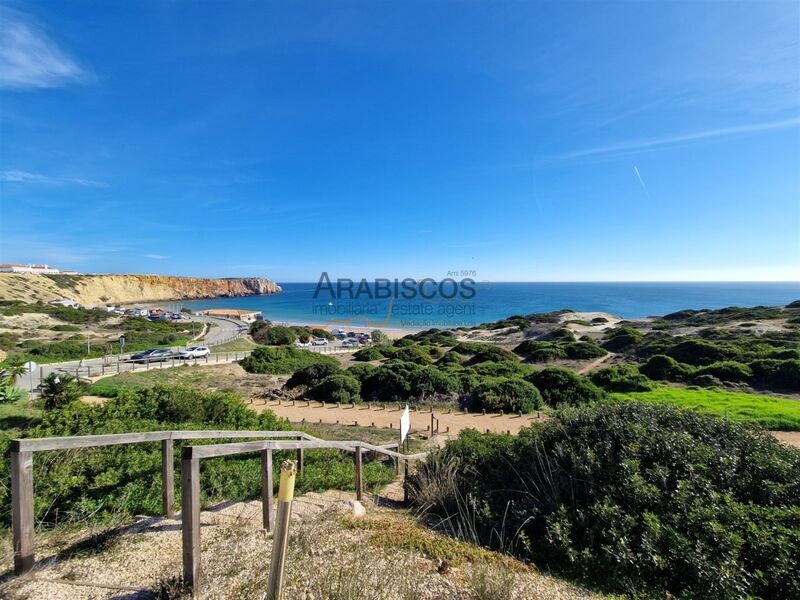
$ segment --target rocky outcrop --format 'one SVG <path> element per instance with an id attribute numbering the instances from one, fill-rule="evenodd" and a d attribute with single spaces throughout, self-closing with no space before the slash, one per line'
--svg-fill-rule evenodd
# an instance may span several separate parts
<path id="1" fill-rule="evenodd" d="M 283 291 L 275 282 L 262 278 L 233 278 L 215 279 L 153 275 L 47 275 L 0 273 L 0 299 L 47 302 L 54 299 L 69 298 L 85 306 L 100 306 L 112 304 L 221 297 L 230 297 L 278 293 Z"/>

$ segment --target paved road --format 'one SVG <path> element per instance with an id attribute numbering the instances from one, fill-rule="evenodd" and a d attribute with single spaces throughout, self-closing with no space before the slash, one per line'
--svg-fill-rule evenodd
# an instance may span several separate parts
<path id="1" fill-rule="evenodd" d="M 53 373 L 64 372 L 83 378 L 91 378 L 118 373 L 176 366 L 187 364 L 221 364 L 233 362 L 243 358 L 250 352 L 214 352 L 214 346 L 239 338 L 247 333 L 249 326 L 239 321 L 216 317 L 193 315 L 191 320 L 208 324 L 214 324 L 197 343 L 202 343 L 211 347 L 212 355 L 202 359 L 183 360 L 174 358 L 162 362 L 144 363 L 134 363 L 129 360 L 132 353 L 88 359 L 45 364 L 40 366 L 32 372 L 19 378 L 17 384 L 24 389 L 31 391 L 36 389 L 44 378 Z M 312 346 L 305 348 L 310 351 L 324 353 L 355 352 L 359 347 L 344 348 L 339 340 L 323 346 Z"/>

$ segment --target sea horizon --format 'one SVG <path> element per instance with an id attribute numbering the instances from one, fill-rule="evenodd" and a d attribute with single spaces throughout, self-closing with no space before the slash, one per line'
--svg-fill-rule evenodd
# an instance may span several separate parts
<path id="1" fill-rule="evenodd" d="M 442 328 L 469 327 L 495 321 L 512 316 L 569 309 L 578 312 L 603 312 L 627 319 L 633 319 L 660 316 L 681 310 L 719 309 L 734 306 L 748 307 L 785 305 L 800 298 L 800 282 L 652 282 L 476 282 L 474 298 L 448 300 L 436 298 L 427 300 L 397 298 L 391 303 L 387 300 L 373 299 L 364 294 L 358 298 L 333 298 L 324 293 L 314 298 L 317 282 L 277 282 L 284 291 L 276 294 L 177 301 L 171 303 L 194 310 L 218 308 L 235 308 L 260 311 L 266 319 L 277 323 L 342 325 L 407 330 L 411 331 L 436 327 Z M 369 290 L 374 293 L 374 281 Z"/>

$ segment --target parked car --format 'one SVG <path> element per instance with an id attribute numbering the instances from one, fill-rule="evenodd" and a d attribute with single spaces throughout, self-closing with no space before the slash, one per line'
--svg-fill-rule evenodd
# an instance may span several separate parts
<path id="1" fill-rule="evenodd" d="M 342 341 L 342 347 L 355 347 L 360 345 L 358 340 L 353 338 L 348 338 Z"/>
<path id="2" fill-rule="evenodd" d="M 325 338 L 314 338 L 312 341 L 312 345 L 316 346 L 327 345 L 329 341 Z"/>
<path id="3" fill-rule="evenodd" d="M 304 342 L 298 341 L 294 343 L 294 347 L 301 348 L 313 346 L 311 342 Z"/>
<path id="4" fill-rule="evenodd" d="M 173 355 L 172 351 L 168 349 L 150 349 L 139 352 L 132 355 L 130 360 L 137 363 L 159 362 L 171 359 Z"/>
<path id="5" fill-rule="evenodd" d="M 210 351 L 208 347 L 200 345 L 198 346 L 188 346 L 187 348 L 180 350 L 178 354 L 178 358 L 185 359 L 198 358 L 202 358 L 210 355 Z"/>

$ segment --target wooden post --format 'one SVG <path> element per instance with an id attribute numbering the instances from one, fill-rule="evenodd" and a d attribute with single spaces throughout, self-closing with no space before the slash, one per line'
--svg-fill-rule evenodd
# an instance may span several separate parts
<path id="1" fill-rule="evenodd" d="M 14 559 L 14 572 L 19 575 L 29 571 L 33 568 L 35 559 L 34 552 L 34 533 L 32 451 L 18 451 L 18 442 L 12 442 L 10 455 L 11 467 L 12 522 Z"/>
<path id="2" fill-rule="evenodd" d="M 169 518 L 174 518 L 174 464 L 173 443 L 171 439 L 161 440 L 162 460 L 162 511 L 165 516 Z"/>
<path id="3" fill-rule="evenodd" d="M 183 574 L 184 582 L 192 591 L 196 595 L 199 590 L 201 582 L 200 541 L 200 507 L 199 460 L 191 458 L 192 447 L 185 447 L 183 451 L 181 467 L 182 515 Z"/>
<path id="4" fill-rule="evenodd" d="M 363 495 L 363 488 L 362 465 L 362 449 L 360 445 L 356 447 L 354 454 L 356 499 L 361 502 Z"/>
<path id="5" fill-rule="evenodd" d="M 430 417 L 431 424 L 430 425 L 430 430 L 432 436 L 434 433 L 434 417 L 435 419 L 433 412 L 431 412 Z"/>
<path id="6" fill-rule="evenodd" d="M 283 600 L 283 581 L 288 541 L 288 534 L 295 483 L 296 466 L 293 461 L 285 461 L 281 466 L 281 475 L 278 498 L 278 504 L 276 518 L 276 528 L 273 539 L 272 553 L 266 600 Z"/>
<path id="7" fill-rule="evenodd" d="M 304 472 L 304 449 L 300 448 L 297 451 L 297 462 L 298 468 L 297 466 L 299 476 L 303 478 Z M 297 436 L 298 442 L 303 440 L 302 436 Z"/>
<path id="8" fill-rule="evenodd" d="M 273 470 L 272 449 L 268 448 L 261 451 L 262 485 L 262 503 L 263 527 L 267 532 L 271 532 L 272 526 L 273 496 Z"/>
<path id="9" fill-rule="evenodd" d="M 408 478 L 409 466 L 409 462 L 406 458 L 404 461 L 404 473 L 403 488 L 404 502 L 407 502 L 409 497 L 408 488 Z"/>

